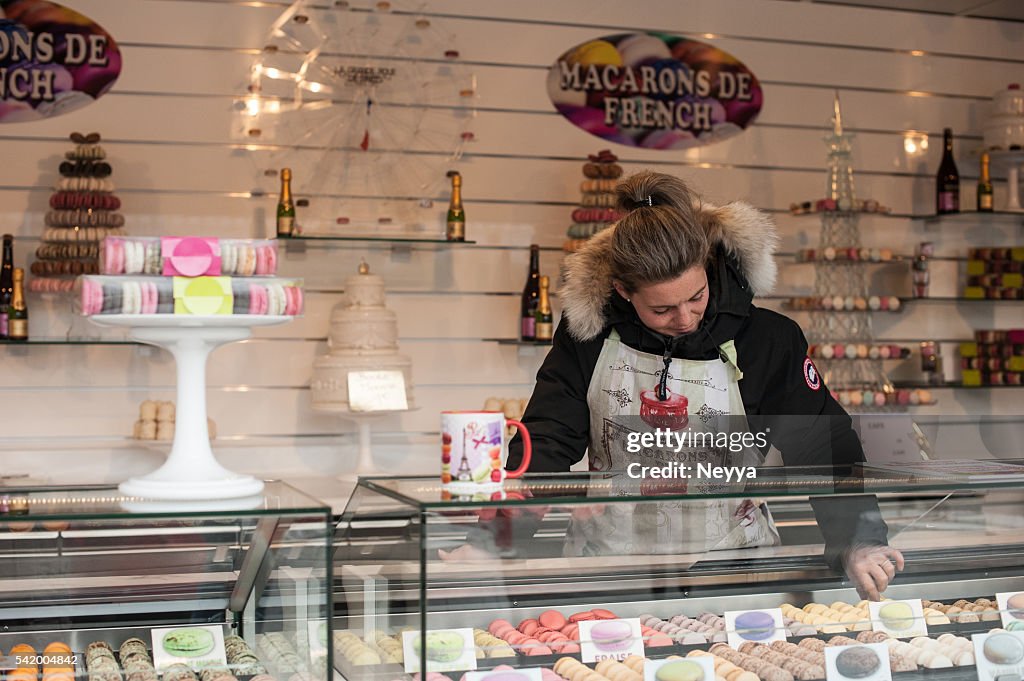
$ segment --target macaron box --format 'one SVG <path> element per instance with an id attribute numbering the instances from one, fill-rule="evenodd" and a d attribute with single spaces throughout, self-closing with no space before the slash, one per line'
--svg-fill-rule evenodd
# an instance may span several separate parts
<path id="1" fill-rule="evenodd" d="M 224 315 L 240 315 L 296 316 L 302 314 L 304 301 L 301 280 L 281 278 L 240 278 L 221 276 L 177 277 L 114 276 L 86 275 L 81 278 L 80 310 L 83 315 L 125 314 Z"/>
<path id="2" fill-rule="evenodd" d="M 278 258 L 276 240 L 262 240 L 222 239 L 207 237 L 143 237 L 109 236 L 104 239 L 100 251 L 100 275 L 146 275 L 191 277 L 208 276 L 272 276 L 276 274 Z"/>

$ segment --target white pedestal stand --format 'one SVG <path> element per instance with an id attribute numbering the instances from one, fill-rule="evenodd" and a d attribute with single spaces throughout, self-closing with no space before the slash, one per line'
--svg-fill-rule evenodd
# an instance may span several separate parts
<path id="1" fill-rule="evenodd" d="M 1024 151 L 991 151 L 990 155 L 996 166 L 1006 166 L 1007 176 L 1007 205 L 1003 210 L 1010 212 L 1024 211 L 1022 207 L 1020 196 L 1020 170 L 1024 163 Z"/>
<path id="2" fill-rule="evenodd" d="M 342 420 L 354 423 L 358 430 L 358 457 L 355 471 L 338 475 L 339 480 L 356 482 L 360 476 L 380 475 L 393 473 L 393 471 L 385 471 L 378 469 L 374 461 L 372 451 L 372 423 L 382 417 L 412 411 L 413 409 L 364 412 L 356 412 L 345 409 L 325 409 L 317 406 L 316 410 L 337 415 Z"/>
<path id="3" fill-rule="evenodd" d="M 280 324 L 292 320 L 287 316 L 232 315 L 198 316 L 176 315 L 95 315 L 89 318 L 95 323 L 104 326 L 129 327 L 129 338 L 166 349 L 175 357 L 177 368 L 177 397 L 174 441 L 167 461 L 157 470 L 142 477 L 130 479 L 119 486 L 120 492 L 128 496 L 160 500 L 204 500 L 233 499 L 260 494 L 264 483 L 251 476 L 233 473 L 222 467 L 215 459 L 209 440 L 206 403 L 206 364 L 209 354 L 220 345 L 249 338 L 252 327 Z"/>

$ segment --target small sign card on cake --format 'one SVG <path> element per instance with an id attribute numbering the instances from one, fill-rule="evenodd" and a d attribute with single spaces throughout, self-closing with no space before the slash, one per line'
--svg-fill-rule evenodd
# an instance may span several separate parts
<path id="1" fill-rule="evenodd" d="M 402 633 L 402 641 L 404 657 L 404 668 L 407 673 L 416 673 L 420 671 L 421 662 L 420 657 L 421 649 L 425 643 L 426 668 L 428 672 L 445 672 L 477 669 L 476 647 L 472 628 L 457 629 L 427 631 L 425 637 L 418 631 L 407 631 Z"/>
<path id="2" fill-rule="evenodd" d="M 892 681 L 888 645 L 883 643 L 842 646 L 829 646 L 824 649 L 826 672 L 826 680 L 831 681 Z"/>
<path id="3" fill-rule="evenodd" d="M 928 636 L 927 624 L 924 615 L 922 601 L 918 599 L 908 599 L 868 603 L 873 630 L 883 632 L 895 638 L 908 638 L 922 636 Z"/>
<path id="4" fill-rule="evenodd" d="M 464 681 L 486 681 L 490 680 L 497 681 L 543 681 L 543 676 L 540 667 L 534 667 L 532 668 L 500 669 L 485 671 L 477 671 L 467 672 L 464 676 Z"/>
<path id="5" fill-rule="evenodd" d="M 972 634 L 972 641 L 974 646 L 977 674 L 979 681 L 994 681 L 998 679 L 1008 679 L 1021 678 L 1024 673 L 1024 632 L 1018 631 Z"/>
<path id="6" fill-rule="evenodd" d="M 579 621 L 579 635 L 581 651 L 582 662 L 597 662 L 607 659 L 622 660 L 631 655 L 645 656 L 640 618 Z"/>
<path id="7" fill-rule="evenodd" d="M 394 411 L 408 409 L 405 381 L 403 372 L 399 370 L 381 370 L 379 371 L 353 371 L 348 374 L 348 392 L 350 411 L 357 412 Z"/>
<path id="8" fill-rule="evenodd" d="M 226 666 L 227 662 L 224 641 L 223 630 L 220 625 L 156 628 L 151 630 L 154 667 L 159 671 L 173 664 L 184 664 L 196 670 L 202 667 L 215 665 Z"/>
<path id="9" fill-rule="evenodd" d="M 1004 592 L 996 594 L 997 605 L 1000 612 L 1003 627 L 1009 630 L 1014 631 L 1024 630 L 1024 592 Z"/>
<path id="10" fill-rule="evenodd" d="M 643 675 L 644 681 L 715 681 L 714 657 L 710 655 L 702 655 L 693 657 L 672 659 L 645 660 L 643 666 Z"/>
<path id="11" fill-rule="evenodd" d="M 737 649 L 744 643 L 752 641 L 766 644 L 776 641 L 786 641 L 786 630 L 781 609 L 770 609 L 743 611 L 726 611 L 724 615 L 726 623 L 727 642 L 730 647 Z"/>

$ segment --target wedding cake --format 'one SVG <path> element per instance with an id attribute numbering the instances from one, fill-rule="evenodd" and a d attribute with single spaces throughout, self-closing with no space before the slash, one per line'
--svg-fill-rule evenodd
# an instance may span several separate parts
<path id="1" fill-rule="evenodd" d="M 358 273 L 345 280 L 343 301 L 332 310 L 328 341 L 329 353 L 317 357 L 314 362 L 311 386 L 313 409 L 327 411 L 349 411 L 348 392 L 348 377 L 350 372 L 367 371 L 400 370 L 404 376 L 406 396 L 410 409 L 413 405 L 411 359 L 398 353 L 398 331 L 396 314 L 385 307 L 385 285 L 382 277 L 371 274 L 367 263 L 361 262 Z"/>

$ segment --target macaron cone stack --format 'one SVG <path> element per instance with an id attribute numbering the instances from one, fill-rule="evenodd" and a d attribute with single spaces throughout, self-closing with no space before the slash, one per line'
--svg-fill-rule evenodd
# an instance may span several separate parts
<path id="1" fill-rule="evenodd" d="M 581 184 L 581 205 L 572 211 L 572 223 L 568 231 L 568 239 L 562 247 L 567 252 L 573 252 L 582 246 L 590 237 L 611 225 L 619 219 L 620 214 L 616 207 L 615 187 L 624 170 L 617 162 L 617 157 L 609 150 L 603 150 L 590 156 L 583 167 L 584 179 Z"/>
<path id="2" fill-rule="evenodd" d="M 29 266 L 33 277 L 29 282 L 29 289 L 36 292 L 71 292 L 77 275 L 98 273 L 99 269 L 100 243 L 107 235 L 123 235 L 124 218 L 118 211 L 122 205 L 115 193 L 111 179 L 112 167 L 105 159 L 105 150 L 99 145 L 100 137 L 98 133 L 83 134 L 73 132 L 70 137 L 76 146 L 73 150 L 67 152 L 59 167 L 60 178 L 49 201 L 50 208 L 45 217 L 46 228 L 36 252 L 36 261 Z"/>

